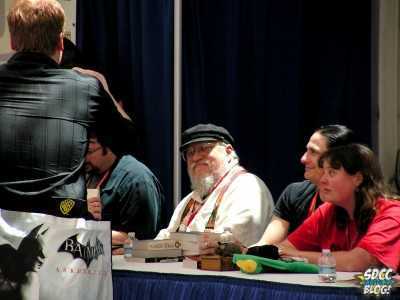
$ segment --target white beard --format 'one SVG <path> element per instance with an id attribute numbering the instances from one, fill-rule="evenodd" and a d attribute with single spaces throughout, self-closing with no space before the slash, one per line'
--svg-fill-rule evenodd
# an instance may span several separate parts
<path id="1" fill-rule="evenodd" d="M 203 198 L 208 195 L 210 191 L 214 185 L 216 181 L 215 177 L 213 175 L 209 175 L 201 178 L 198 178 L 190 177 L 192 190 L 198 194 L 201 198 Z"/>
<path id="2" fill-rule="evenodd" d="M 192 191 L 196 192 L 202 199 L 208 195 L 210 191 L 214 186 L 217 181 L 229 170 L 238 163 L 238 159 L 233 159 L 232 160 L 230 156 L 226 156 L 217 170 L 213 166 L 208 163 L 209 167 L 211 170 L 211 174 L 209 174 L 200 178 L 190 175 L 190 172 L 188 172 L 190 178 Z"/>

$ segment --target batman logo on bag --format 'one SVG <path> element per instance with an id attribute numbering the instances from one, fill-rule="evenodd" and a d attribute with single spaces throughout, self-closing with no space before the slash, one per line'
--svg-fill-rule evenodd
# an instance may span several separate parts
<path id="1" fill-rule="evenodd" d="M 89 240 L 85 245 L 79 242 L 77 238 L 79 234 L 75 234 L 64 241 L 58 249 L 58 252 L 66 252 L 72 255 L 74 259 L 82 259 L 86 264 L 87 268 L 89 268 L 90 264 L 94 259 L 98 259 L 99 255 L 104 255 L 104 249 L 103 245 L 100 240 L 96 237 L 95 245 L 92 247 Z"/>

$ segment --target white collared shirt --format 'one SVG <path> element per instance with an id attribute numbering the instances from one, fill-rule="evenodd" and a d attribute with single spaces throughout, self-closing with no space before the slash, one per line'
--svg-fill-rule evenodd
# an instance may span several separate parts
<path id="1" fill-rule="evenodd" d="M 256 176 L 250 173 L 246 173 L 238 176 L 230 185 L 224 194 L 216 215 L 214 228 L 213 232 L 223 232 L 225 228 L 230 228 L 234 238 L 238 240 L 246 246 L 248 246 L 258 242 L 271 218 L 274 205 L 271 193 L 263 181 Z M 215 206 L 216 201 L 220 192 L 227 183 L 229 183 L 237 168 L 242 168 L 239 166 L 235 166 L 212 192 L 207 198 L 205 202 L 191 222 L 185 229 L 185 231 L 197 231 L 204 232 L 208 221 Z M 192 192 L 179 203 L 174 212 L 168 227 L 160 231 L 155 239 L 165 239 L 169 238 L 169 232 L 175 232 L 179 228 L 184 210 L 191 198 L 199 197 L 196 193 Z"/>

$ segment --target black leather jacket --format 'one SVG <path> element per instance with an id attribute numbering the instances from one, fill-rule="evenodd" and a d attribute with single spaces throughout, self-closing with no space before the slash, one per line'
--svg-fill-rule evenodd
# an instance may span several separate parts
<path id="1" fill-rule="evenodd" d="M 86 193 L 83 172 L 84 157 L 87 149 L 88 135 L 91 130 L 95 130 L 99 140 L 117 154 L 122 154 L 129 151 L 129 141 L 134 133 L 133 124 L 121 117 L 114 104 L 97 79 L 71 70 L 62 69 L 49 57 L 36 53 L 19 52 L 15 54 L 6 64 L 0 65 L 0 207 L 6 209 L 41 212 L 64 216 L 82 216 L 86 208 L 85 197 Z"/>

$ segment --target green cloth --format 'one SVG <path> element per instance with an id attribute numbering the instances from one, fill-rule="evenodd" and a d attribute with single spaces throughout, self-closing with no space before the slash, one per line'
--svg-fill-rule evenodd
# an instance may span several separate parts
<path id="1" fill-rule="evenodd" d="M 295 261 L 287 261 L 270 259 L 251 255 L 235 254 L 233 257 L 233 263 L 239 266 L 242 272 L 250 274 L 265 272 L 272 269 L 282 272 L 299 273 L 318 273 L 319 269 L 317 265 L 303 262 Z"/>

